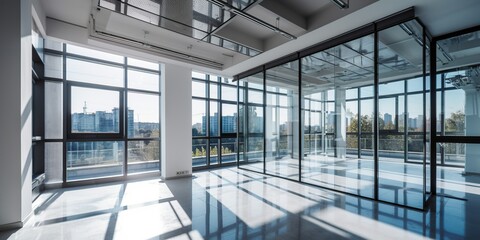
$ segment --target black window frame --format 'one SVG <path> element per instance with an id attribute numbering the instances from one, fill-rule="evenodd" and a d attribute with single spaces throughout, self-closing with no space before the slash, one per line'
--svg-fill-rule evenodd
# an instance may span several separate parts
<path id="1" fill-rule="evenodd" d="M 100 85 L 84 83 L 76 82 L 71 82 L 67 81 L 67 111 L 66 113 L 67 117 L 67 121 L 66 128 L 67 138 L 74 140 L 78 139 L 105 140 L 123 140 L 123 136 L 125 135 L 125 129 L 124 125 L 125 115 L 124 111 L 125 103 L 125 90 L 122 88 Z M 118 104 L 119 112 L 119 129 L 118 133 L 96 132 L 91 133 L 87 132 L 72 132 L 72 111 L 71 107 L 72 101 L 72 96 L 71 92 L 73 87 L 89 88 L 93 89 L 100 90 L 114 91 L 119 93 L 119 106 Z"/>

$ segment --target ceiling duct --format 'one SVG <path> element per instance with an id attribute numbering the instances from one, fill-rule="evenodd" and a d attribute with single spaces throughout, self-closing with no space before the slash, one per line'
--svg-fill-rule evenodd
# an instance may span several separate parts
<path id="1" fill-rule="evenodd" d="M 148 43 L 118 35 L 102 31 L 96 29 L 95 18 L 91 14 L 91 20 L 89 26 L 89 36 L 93 39 L 101 40 L 111 42 L 128 47 L 132 47 L 137 49 L 141 51 L 157 53 L 159 56 L 168 58 L 184 62 L 220 70 L 223 70 L 223 64 L 218 62 L 199 57 L 194 56 L 184 53 Z"/>

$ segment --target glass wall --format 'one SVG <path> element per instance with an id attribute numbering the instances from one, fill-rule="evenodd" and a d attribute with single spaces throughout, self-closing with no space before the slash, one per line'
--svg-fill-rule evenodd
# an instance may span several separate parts
<path id="1" fill-rule="evenodd" d="M 230 79 L 196 72 L 192 72 L 192 166 L 197 169 L 202 167 L 219 166 L 226 164 L 235 164 L 237 161 L 237 143 L 236 139 L 237 133 L 237 83 Z"/>
<path id="2" fill-rule="evenodd" d="M 52 146 L 57 146 L 57 151 L 49 151 L 48 156 L 61 164 L 64 173 L 59 176 L 59 168 L 52 164 L 47 171 L 54 172 L 55 176 L 51 178 L 52 182 L 62 181 L 66 182 L 111 177 L 122 177 L 132 174 L 160 171 L 160 69 L 158 64 L 121 56 L 73 45 L 54 42 L 47 40 L 45 44 L 46 64 L 45 113 L 45 139 Z M 63 145 L 63 151 L 58 151 L 60 145 Z"/>
<path id="3" fill-rule="evenodd" d="M 445 196 L 451 196 L 459 198 L 464 198 L 476 193 L 467 186 L 480 184 L 480 163 L 479 159 L 480 153 L 480 60 L 478 50 L 480 46 L 480 28 L 476 27 L 447 36 L 438 38 L 436 52 L 437 57 L 436 66 L 436 100 L 437 104 L 436 113 L 436 155 L 438 167 L 437 172 L 437 194 Z"/>
<path id="4" fill-rule="evenodd" d="M 328 42 L 300 52 L 297 59 L 274 67 L 262 66 L 266 69 L 256 74 L 239 77 L 240 85 L 246 85 L 238 90 L 244 94 L 239 96 L 240 124 L 243 130 L 239 141 L 246 144 L 244 149 L 239 150 L 239 155 L 243 157 L 239 167 L 295 180 L 334 190 L 419 209 L 423 209 L 430 192 L 427 180 L 429 157 L 427 150 L 430 140 L 428 136 L 430 120 L 429 81 L 427 74 L 427 33 L 416 20 L 408 20 L 403 23 L 387 26 L 383 24 L 379 31 L 360 29 L 348 40 L 332 40 L 335 44 Z M 302 71 L 299 79 L 298 65 Z"/>
<path id="5" fill-rule="evenodd" d="M 238 141 L 243 146 L 239 154 L 241 160 L 239 164 L 241 168 L 252 170 L 259 172 L 264 172 L 264 157 L 265 143 L 264 126 L 265 122 L 264 89 L 264 74 L 261 72 L 245 78 L 241 80 L 239 84 L 244 87 L 239 88 L 240 92 L 239 101 L 239 113 L 241 130 L 239 130 Z"/>
<path id="6" fill-rule="evenodd" d="M 293 61 L 270 69 L 266 71 L 266 87 L 265 132 L 266 143 L 265 150 L 266 172 L 275 175 L 298 180 L 299 178 L 299 153 L 300 149 L 298 131 L 294 131 L 299 128 L 299 91 L 298 68 L 298 61 Z"/>
<path id="7" fill-rule="evenodd" d="M 308 183 L 345 192 L 357 194 L 362 196 L 373 197 L 374 192 L 372 151 L 373 143 L 373 119 L 374 115 L 373 100 L 373 93 L 374 51 L 374 35 L 368 35 L 302 58 L 302 112 L 305 117 L 302 121 L 305 129 L 303 129 L 304 150 L 302 162 L 302 181 Z"/>
<path id="8" fill-rule="evenodd" d="M 426 133 L 425 129 L 426 119 L 426 79 L 423 74 L 425 61 L 423 48 L 424 38 L 423 29 L 417 21 L 410 21 L 378 32 L 378 69 L 379 89 L 379 149 L 378 153 L 379 163 L 379 199 L 386 201 L 419 208 L 423 207 L 424 201 L 425 173 L 423 164 L 426 160 Z M 405 81 L 390 81 L 399 78 Z M 402 122 L 402 128 L 398 127 L 398 122 Z"/>

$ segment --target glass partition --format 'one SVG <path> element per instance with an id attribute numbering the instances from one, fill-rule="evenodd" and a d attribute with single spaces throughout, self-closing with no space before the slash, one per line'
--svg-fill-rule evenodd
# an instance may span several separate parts
<path id="1" fill-rule="evenodd" d="M 436 141 L 435 141 L 437 153 L 437 194 L 449 197 L 461 198 L 468 198 L 472 195 L 479 195 L 468 186 L 474 186 L 480 184 L 480 163 L 479 158 L 480 152 L 480 54 L 478 50 L 480 46 L 480 31 L 478 27 L 460 32 L 456 35 L 450 35 L 437 41 L 436 50 L 437 59 L 436 63 L 436 88 L 437 92 L 436 97 L 437 106 L 436 111 Z"/>
<path id="2" fill-rule="evenodd" d="M 239 133 L 239 142 L 243 143 L 244 147 L 242 152 L 243 156 L 243 161 L 240 162 L 240 168 L 263 172 L 264 170 L 264 130 L 264 100 L 263 96 L 264 84 L 264 77 L 263 72 L 252 75 L 240 80 L 240 81 L 244 82 L 243 100 L 240 105 L 239 110 L 240 125 L 242 129 Z"/>
<path id="3" fill-rule="evenodd" d="M 239 143 L 245 146 L 239 146 L 239 167 L 303 182 L 317 186 L 418 209 L 423 209 L 431 191 L 427 176 L 430 172 L 430 156 L 427 150 L 430 146 L 430 92 L 430 79 L 426 76 L 429 65 L 425 64 L 429 57 L 427 53 L 430 46 L 426 31 L 416 19 L 378 30 L 364 30 L 361 37 L 346 41 L 334 40 L 336 44 L 321 44 L 313 48 L 300 52 L 297 59 L 239 80 Z M 466 127 L 451 120 L 452 132 L 459 133 Z M 302 68 L 298 79 L 298 60 Z M 323 49 L 319 46 L 330 46 Z"/>
<path id="4" fill-rule="evenodd" d="M 302 181 L 319 186 L 369 197 L 373 197 L 374 192 L 372 150 L 373 136 L 372 132 L 373 108 L 373 102 L 374 38 L 372 34 L 302 58 L 302 100 L 303 123 L 302 138 L 304 142 L 302 165 Z"/>
<path id="5" fill-rule="evenodd" d="M 378 32 L 378 79 L 379 83 L 378 116 L 379 139 L 378 160 L 378 188 L 378 199 L 389 202 L 423 209 L 424 200 L 425 174 L 424 170 L 425 154 L 425 118 L 426 80 L 424 76 L 424 56 L 423 52 L 424 40 L 423 28 L 415 21 L 409 21 Z M 403 129 L 398 129 L 398 122 L 403 122 Z M 389 86 L 397 86 L 393 89 Z"/>
<path id="6" fill-rule="evenodd" d="M 266 141 L 265 150 L 266 172 L 275 175 L 298 180 L 299 178 L 299 138 L 298 134 L 299 124 L 299 98 L 298 61 L 293 61 L 270 69 L 266 70 L 266 96 L 265 135 Z"/>

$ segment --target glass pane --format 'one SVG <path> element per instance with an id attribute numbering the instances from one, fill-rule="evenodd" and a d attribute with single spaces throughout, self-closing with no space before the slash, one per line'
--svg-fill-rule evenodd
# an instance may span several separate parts
<path id="1" fill-rule="evenodd" d="M 205 100 L 201 100 L 193 99 L 192 102 L 192 136 L 206 136 L 207 129 L 206 116 L 206 102 Z"/>
<path id="2" fill-rule="evenodd" d="M 298 131 L 294 131 L 299 128 L 299 103 L 298 76 L 298 61 L 294 61 L 271 69 L 266 70 L 266 86 L 269 91 L 267 98 L 266 114 L 265 118 L 266 124 L 265 134 L 266 138 L 266 157 L 265 157 L 267 173 L 275 175 L 298 180 L 299 176 L 299 144 Z"/>
<path id="3" fill-rule="evenodd" d="M 421 77 L 417 78 L 407 80 L 407 84 L 408 92 L 423 91 L 423 78 Z"/>
<path id="4" fill-rule="evenodd" d="M 373 159 L 373 154 L 374 136 L 373 131 L 374 117 L 373 104 L 374 102 L 372 98 L 367 100 L 360 100 L 360 117 L 361 115 L 360 124 L 360 130 L 361 134 L 360 141 L 360 151 L 362 159 Z"/>
<path id="5" fill-rule="evenodd" d="M 228 84 L 234 86 L 238 85 L 237 84 L 237 82 L 230 78 L 222 78 L 222 83 L 224 84 Z"/>
<path id="6" fill-rule="evenodd" d="M 155 94 L 148 94 L 129 92 L 128 95 L 128 138 L 160 138 L 159 109 L 159 96 Z"/>
<path id="7" fill-rule="evenodd" d="M 232 101 L 236 102 L 237 100 L 237 88 L 235 87 L 233 87 L 222 85 L 221 92 L 222 100 Z"/>
<path id="8" fill-rule="evenodd" d="M 222 103 L 222 133 L 236 133 L 237 131 L 237 106 L 232 104 L 228 104 L 224 103 L 223 105 Z"/>
<path id="9" fill-rule="evenodd" d="M 263 102 L 263 92 L 249 89 L 248 92 L 248 102 L 253 103 L 262 104 Z"/>
<path id="10" fill-rule="evenodd" d="M 424 93 L 406 95 L 407 106 L 402 109 L 405 99 L 398 97 L 399 121 L 406 122 L 407 133 L 388 129 L 384 125 L 384 132 L 380 131 L 379 148 L 379 173 L 379 199 L 397 204 L 423 209 L 425 189 L 424 180 L 424 165 L 411 162 L 425 162 L 424 148 L 425 142 L 424 123 Z M 414 73 L 417 78 L 407 80 L 407 92 L 423 91 L 423 65 L 424 61 L 423 54 L 423 29 L 416 21 L 412 20 L 378 32 L 378 64 L 380 82 L 392 79 L 403 80 L 406 75 Z M 385 112 L 392 115 L 394 100 L 380 100 L 379 118 Z"/>
<path id="11" fill-rule="evenodd" d="M 45 169 L 46 183 L 59 183 L 63 182 L 63 142 L 45 142 Z"/>
<path id="12" fill-rule="evenodd" d="M 358 98 L 358 88 L 354 88 L 352 89 L 347 89 L 346 92 L 346 99 L 354 99 Z"/>
<path id="13" fill-rule="evenodd" d="M 443 194 L 460 198 L 466 198 L 468 194 L 472 194 L 473 189 L 465 186 L 476 186 L 480 181 L 479 171 L 480 151 L 480 144 L 452 143 L 442 143 L 444 162 L 447 166 L 437 166 L 437 192 Z"/>
<path id="14" fill-rule="evenodd" d="M 247 169 L 259 172 L 263 172 L 263 163 L 264 137 L 263 126 L 264 122 L 263 93 L 260 91 L 251 89 L 252 86 L 258 89 L 263 89 L 263 84 L 258 84 L 263 82 L 263 73 L 259 73 L 239 80 L 249 87 L 245 89 L 245 94 L 249 99 L 245 99 L 239 110 L 240 125 L 241 129 L 238 131 L 242 133 L 239 137 L 239 142 L 243 143 L 241 155 L 242 160 L 241 164 L 241 168 Z M 256 103 L 260 105 L 253 104 L 250 98 L 253 92 L 258 95 Z"/>
<path id="15" fill-rule="evenodd" d="M 124 142 L 105 142 L 71 142 L 67 143 L 67 164 L 66 168 L 67 174 L 67 181 L 71 181 L 91 179 L 104 177 L 119 176 L 123 175 L 124 149 Z"/>
<path id="16" fill-rule="evenodd" d="M 374 166 L 372 159 L 373 135 L 372 127 L 373 119 L 373 75 L 374 35 L 368 35 L 363 37 L 302 58 L 302 100 L 308 99 L 309 103 L 302 101 L 303 119 L 303 128 L 302 135 L 304 152 L 299 155 L 303 158 L 301 167 L 302 181 L 312 184 L 363 196 L 374 197 L 374 178 L 373 174 Z M 358 101 L 358 97 L 371 99 Z"/>
<path id="17" fill-rule="evenodd" d="M 80 55 L 88 57 L 95 58 L 103 60 L 108 61 L 119 63 L 124 63 L 124 57 L 122 56 L 117 55 L 104 52 L 86 48 L 73 45 L 69 44 L 67 44 L 67 48 L 66 48 L 68 53 Z"/>
<path id="18" fill-rule="evenodd" d="M 45 77 L 49 77 L 54 78 L 63 79 L 63 57 L 59 55 L 53 55 L 45 54 L 45 68 L 44 73 Z"/>
<path id="19" fill-rule="evenodd" d="M 192 81 L 192 96 L 198 97 L 202 97 L 205 98 L 206 96 L 206 83 L 204 82 L 196 81 Z"/>
<path id="20" fill-rule="evenodd" d="M 48 49 L 59 51 L 63 51 L 63 43 L 59 42 L 46 38 L 45 41 L 45 48 Z"/>
<path id="21" fill-rule="evenodd" d="M 210 165 L 214 165 L 219 164 L 219 150 L 220 148 L 218 144 L 219 144 L 219 140 L 217 139 L 210 139 L 210 157 Z"/>
<path id="22" fill-rule="evenodd" d="M 117 91 L 79 87 L 72 86 L 71 89 L 71 133 L 119 133 L 120 112 L 119 107 L 120 97 L 120 93 Z"/>
<path id="23" fill-rule="evenodd" d="M 159 64 L 157 63 L 140 60 L 132 58 L 127 58 L 127 63 L 128 65 L 142 68 L 154 70 L 159 71 Z"/>
<path id="24" fill-rule="evenodd" d="M 216 101 L 211 101 L 210 104 L 210 132 L 209 130 L 210 136 L 218 136 L 219 134 L 219 123 L 218 102 Z"/>
<path id="25" fill-rule="evenodd" d="M 424 118 L 423 109 L 424 107 L 423 94 L 415 94 L 413 95 L 408 95 L 407 98 L 407 104 L 408 102 L 407 109 L 408 118 L 407 123 L 408 131 L 411 132 L 422 132 L 424 128 L 423 123 Z"/>
<path id="26" fill-rule="evenodd" d="M 248 125 L 247 127 L 248 131 L 246 132 L 251 133 L 263 133 L 263 107 L 257 107 L 249 106 L 248 108 L 247 117 L 247 121 Z"/>
<path id="27" fill-rule="evenodd" d="M 196 79 L 206 80 L 206 74 L 192 71 L 192 78 L 198 78 Z"/>
<path id="28" fill-rule="evenodd" d="M 205 139 L 193 139 L 192 142 L 192 165 L 193 167 L 206 166 L 207 164 L 207 140 Z"/>
<path id="29" fill-rule="evenodd" d="M 224 138 L 220 141 L 222 141 L 221 149 L 222 159 L 222 163 L 232 163 L 237 161 L 237 147 L 236 138 Z"/>
<path id="30" fill-rule="evenodd" d="M 218 95 L 218 84 L 210 83 L 210 87 L 209 91 L 210 89 L 209 95 L 210 93 L 210 98 L 214 99 L 218 99 L 219 98 Z"/>
<path id="31" fill-rule="evenodd" d="M 397 104 L 396 102 L 397 98 L 392 97 L 390 98 L 383 98 L 379 99 L 379 117 L 378 121 L 379 126 L 378 127 L 381 132 L 383 130 L 388 131 L 397 131 L 396 118 L 396 108 Z"/>
<path id="32" fill-rule="evenodd" d="M 405 82 L 403 81 L 395 81 L 393 82 L 383 83 L 379 85 L 379 94 L 380 96 L 384 95 L 399 94 L 403 94 L 405 90 Z"/>
<path id="33" fill-rule="evenodd" d="M 468 123 L 473 126 L 467 130 L 471 130 L 468 133 L 475 131 L 475 128 L 478 128 L 478 114 L 475 119 L 475 114 L 474 110 L 475 106 L 471 106 L 475 103 L 472 98 L 472 103 L 468 103 L 466 100 L 466 95 L 464 90 L 460 89 L 455 89 L 453 90 L 446 90 L 444 93 L 444 108 L 441 112 L 443 113 L 444 118 L 444 127 L 446 136 L 455 136 L 476 135 L 474 134 L 466 134 L 466 127 L 469 127 Z M 466 104 L 468 104 L 471 110 L 472 116 L 465 117 Z M 478 95 L 474 92 L 468 94 L 472 95 Z"/>
<path id="34" fill-rule="evenodd" d="M 157 140 L 146 140 L 142 141 L 128 141 L 128 174 L 147 172 L 156 172 L 160 171 L 160 142 Z"/>
<path id="35" fill-rule="evenodd" d="M 63 139 L 63 83 L 45 81 L 45 139 Z"/>
<path id="36" fill-rule="evenodd" d="M 124 87 L 124 72 L 123 68 L 106 65 L 97 63 L 84 61 L 70 58 L 67 58 L 67 68 L 66 72 L 67 76 L 67 80 L 74 81 L 78 81 L 88 83 L 106 85 L 118 87 Z"/>
<path id="37" fill-rule="evenodd" d="M 361 87 L 360 90 L 360 94 L 361 98 L 373 97 L 374 95 L 374 90 L 373 86 L 368 86 L 366 87 Z"/>
<path id="38" fill-rule="evenodd" d="M 209 78 L 210 81 L 218 82 L 221 78 L 217 76 L 214 75 L 210 75 Z"/>
<path id="39" fill-rule="evenodd" d="M 358 115 L 358 101 L 347 101 L 346 104 L 346 119 L 347 117 L 346 124 L 347 122 L 346 127 L 347 138 L 346 142 L 347 146 L 347 156 L 354 158 L 358 158 L 359 153 L 358 150 L 358 135 L 359 131 L 358 126 L 359 126 Z"/>
<path id="40" fill-rule="evenodd" d="M 206 136 L 207 132 L 207 114 L 206 101 L 202 100 L 193 99 L 192 102 L 192 135 L 193 137 L 198 136 Z"/>
<path id="41" fill-rule="evenodd" d="M 128 88 L 145 90 L 150 91 L 159 92 L 160 82 L 160 76 L 157 74 L 129 69 L 127 73 L 128 81 Z"/>

